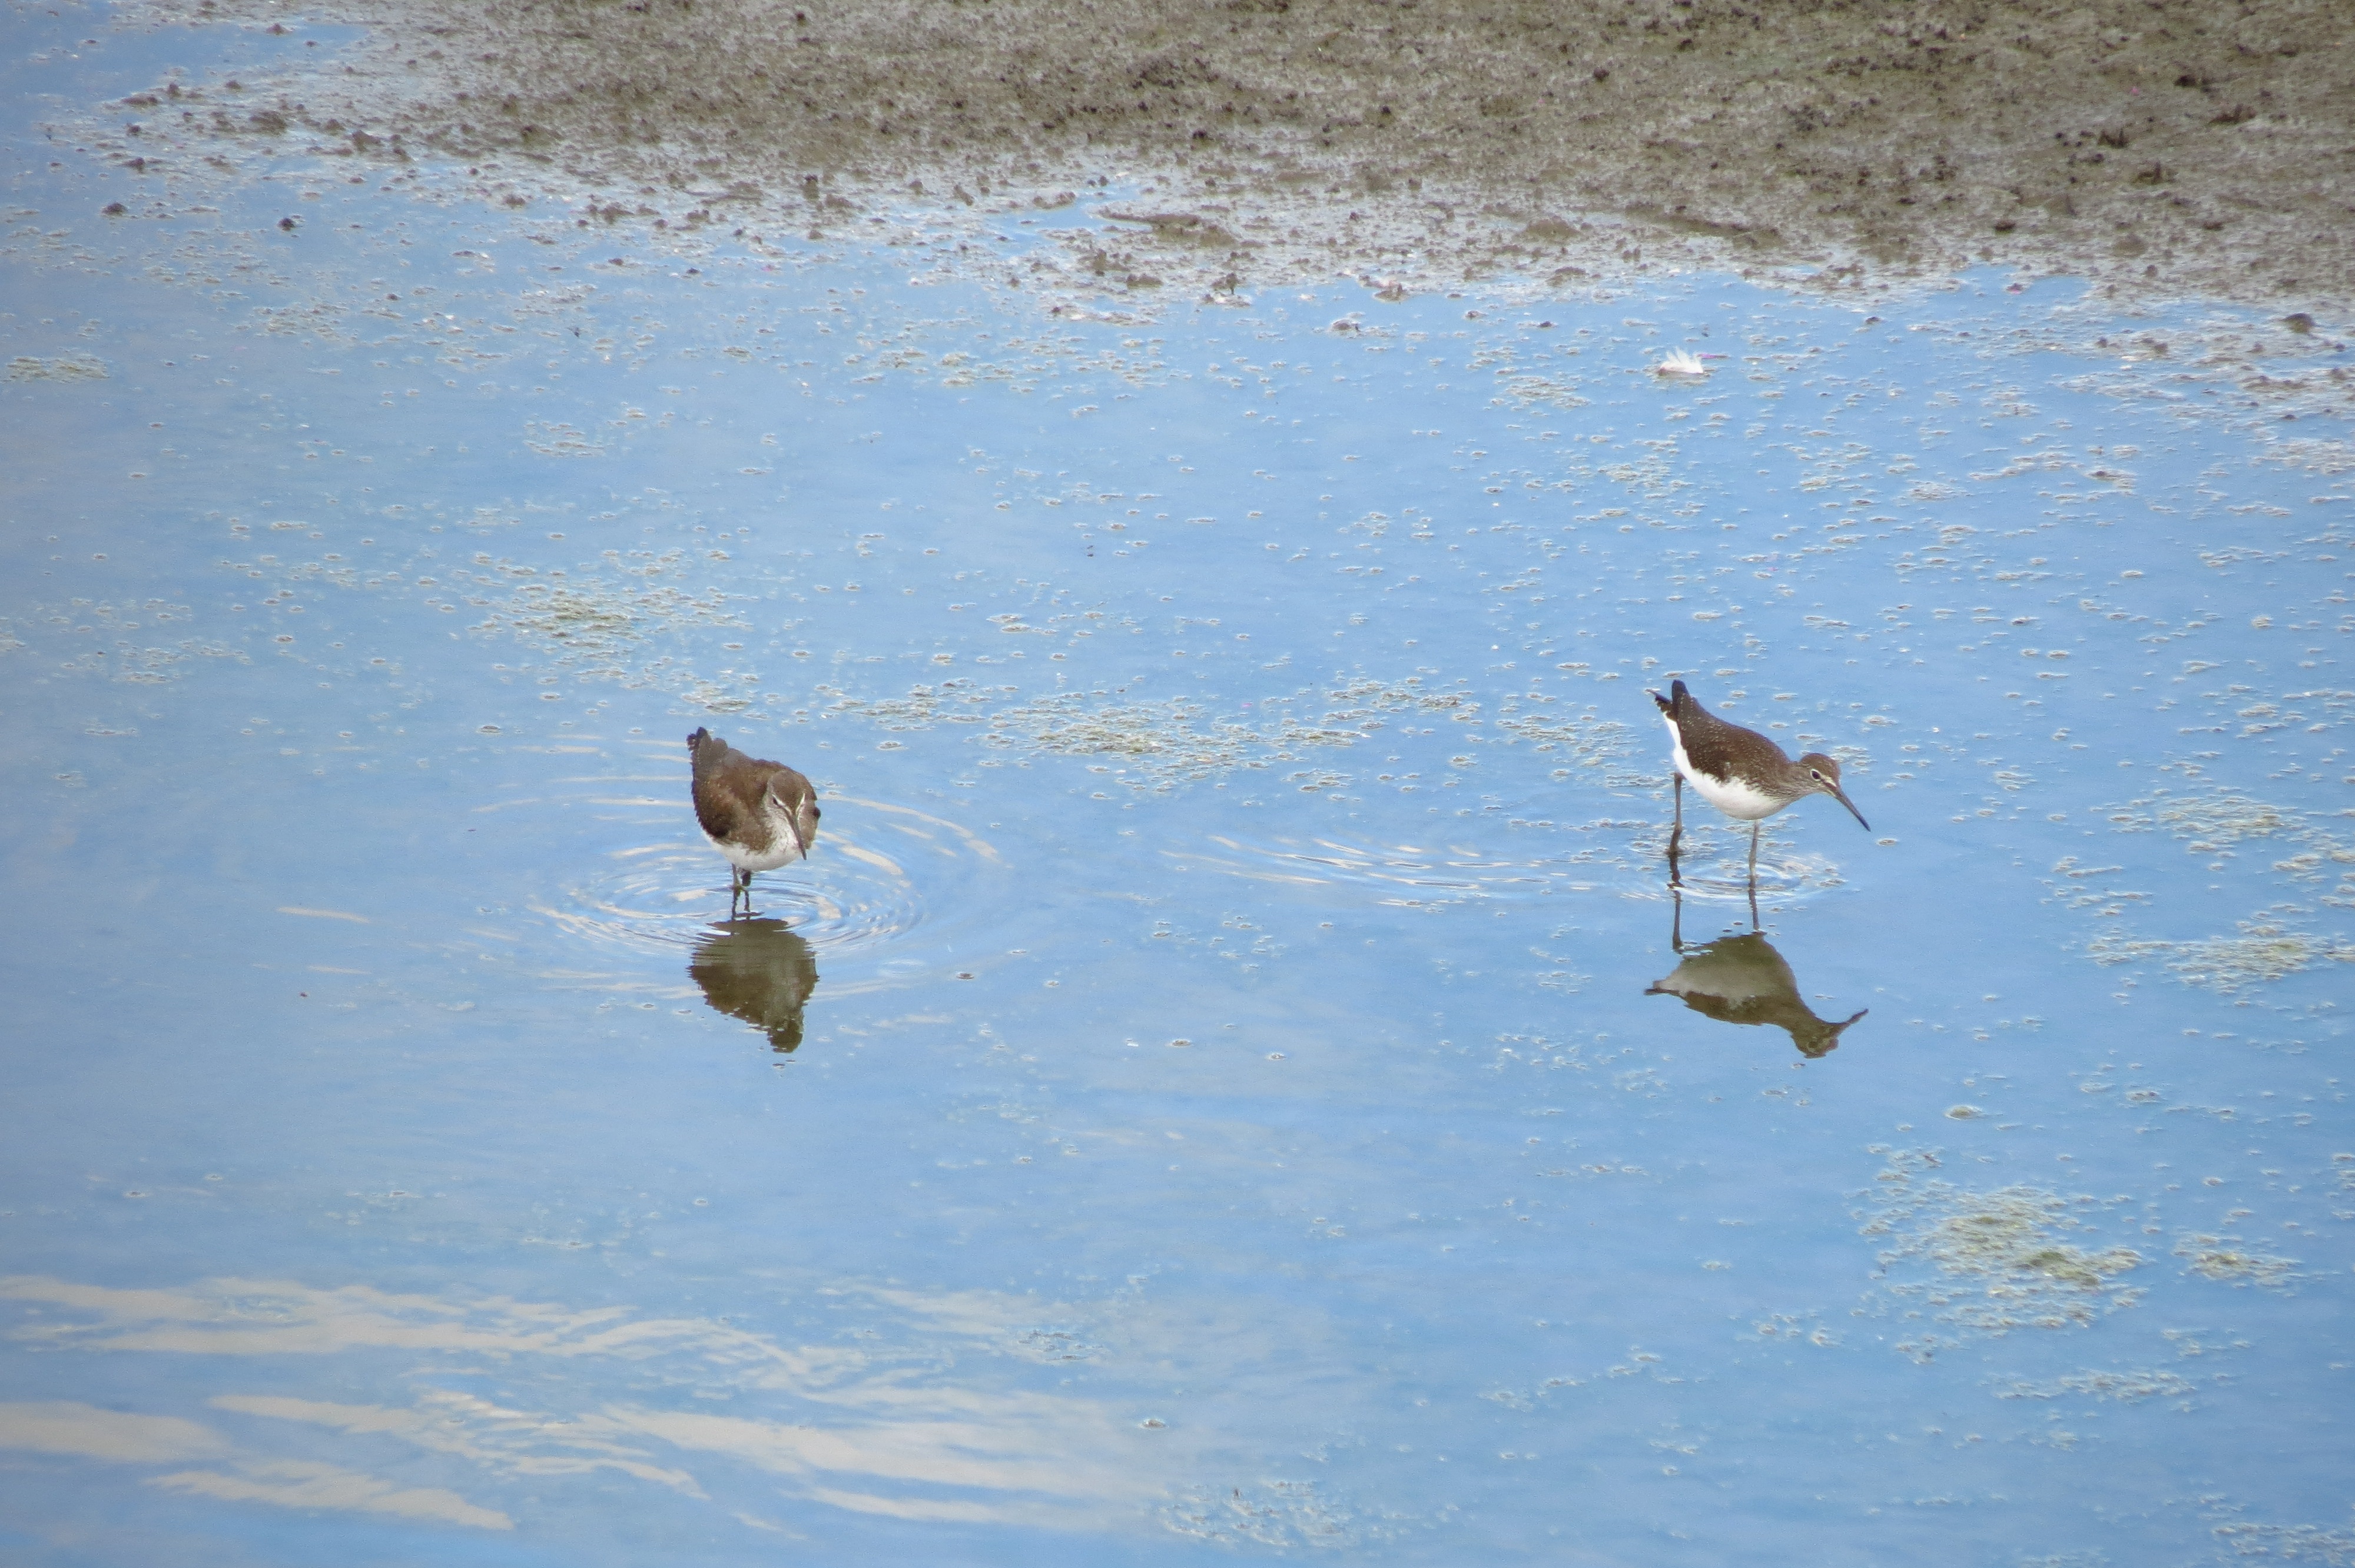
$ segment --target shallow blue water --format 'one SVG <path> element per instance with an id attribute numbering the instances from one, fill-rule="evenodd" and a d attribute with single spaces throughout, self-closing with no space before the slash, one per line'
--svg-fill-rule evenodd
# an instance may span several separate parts
<path id="1" fill-rule="evenodd" d="M 888 252 L 690 259 L 324 179 L 232 187 L 214 212 L 110 224 L 96 209 L 132 184 L 16 127 L 6 274 L 5 944 L 0 1478 L 11 1562 L 1172 1562 L 1328 1550 L 1394 1561 L 2123 1563 L 2345 1555 L 2351 1149 L 2341 1076 L 2349 936 L 2346 431 L 2253 407 L 2190 349 L 2239 334 L 2309 375 L 2329 351 L 2221 309 L 2126 321 L 2063 286 L 1990 277 L 1867 304 L 1695 278 L 1537 304 L 1496 292 L 1372 307 L 1357 289 L 1285 290 L 1133 323 L 1067 322 Z M 1755 944 L 1742 888 L 1745 837 L 1689 800 L 1686 901 L 1666 887 L 1666 747 L 1645 690 L 1679 675 L 1728 716 L 1838 757 L 1871 832 L 1818 800 L 1768 823 Z M 817 855 L 758 885 L 768 925 L 723 932 L 727 879 L 687 810 L 684 735 L 700 725 L 809 772 L 827 803 Z M 1698 384 L 1651 374 L 1674 346 L 1724 355 Z"/>

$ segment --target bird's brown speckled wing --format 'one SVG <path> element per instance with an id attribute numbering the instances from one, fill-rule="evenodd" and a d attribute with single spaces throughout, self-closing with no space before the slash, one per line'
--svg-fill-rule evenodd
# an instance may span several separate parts
<path id="1" fill-rule="evenodd" d="M 1724 777 L 1737 768 L 1737 759 L 1745 756 L 1757 759 L 1746 771 L 1758 775 L 1788 763 L 1788 756 L 1771 736 L 1717 717 L 1687 692 L 1678 694 L 1682 700 L 1676 718 L 1686 751 L 1696 766 L 1715 777 Z"/>
<path id="2" fill-rule="evenodd" d="M 698 770 L 693 788 L 693 799 L 698 821 L 703 831 L 715 841 L 736 842 L 739 813 L 734 802 L 718 789 L 716 777 Z"/>
<path id="3" fill-rule="evenodd" d="M 752 761 L 724 740 L 700 729 L 689 741 L 693 768 L 692 795 L 698 820 L 704 832 L 715 840 L 743 842 L 743 830 L 755 826 L 741 809 L 741 803 L 759 800 L 759 779 L 741 777 L 753 767 Z"/>

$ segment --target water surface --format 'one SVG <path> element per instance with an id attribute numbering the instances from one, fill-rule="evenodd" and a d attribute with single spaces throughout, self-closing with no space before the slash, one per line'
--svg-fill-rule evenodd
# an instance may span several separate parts
<path id="1" fill-rule="evenodd" d="M 1539 297 L 1510 283 L 1380 304 L 1351 282 L 1070 320 L 898 246 L 686 251 L 278 166 L 162 217 L 104 217 L 134 175 L 45 143 L 28 114 L 12 125 L 5 293 L 5 985 L 4 1491 L 12 1562 L 1185 1562 L 1332 1551 L 1377 1561 L 2124 1563 L 2346 1556 L 2346 1313 L 2355 1175 L 2339 1065 L 2355 882 L 2344 670 L 2351 467 L 2343 428 L 2297 399 L 2345 360 L 2329 340 L 2220 306 L 2126 320 L 2071 287 L 1978 274 L 1914 297 L 1853 302 L 1705 276 Z M 1667 749 L 1646 692 L 1677 676 L 1732 719 L 1839 758 L 1872 831 L 1816 800 L 1768 823 L 1751 932 L 1739 831 L 1689 800 L 1684 895 L 1666 885 Z M 727 927 L 727 874 L 687 809 L 685 735 L 698 726 L 808 772 L 826 802 L 818 853 L 757 884 L 763 920 Z M 91 98 L 214 47 L 204 33 L 86 50 Z M 80 15 L 9 24 L 49 71 L 83 37 Z M 1653 373 L 1672 347 L 1715 355 L 1700 379 Z"/>

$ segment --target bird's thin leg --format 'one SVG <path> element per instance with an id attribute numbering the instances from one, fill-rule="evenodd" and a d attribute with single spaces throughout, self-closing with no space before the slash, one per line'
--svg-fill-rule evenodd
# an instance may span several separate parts
<path id="1" fill-rule="evenodd" d="M 1753 822 L 1748 870 L 1748 892 L 1754 929 L 1759 926 L 1756 901 L 1756 861 L 1760 833 L 1763 824 L 1763 821 Z"/>
<path id="2" fill-rule="evenodd" d="M 1674 789 L 1675 816 L 1668 849 L 1670 887 L 1680 886 L 1678 854 L 1681 833 L 1681 816 L 1682 776 L 1679 772 L 1672 775 Z"/>
<path id="3" fill-rule="evenodd" d="M 741 868 L 731 865 L 731 900 L 729 918 L 732 923 L 737 917 L 740 900 L 743 897 L 745 875 Z"/>
<path id="4" fill-rule="evenodd" d="M 756 913 L 752 905 L 751 897 L 753 873 L 748 869 L 743 873 L 743 896 L 745 919 L 754 918 Z"/>

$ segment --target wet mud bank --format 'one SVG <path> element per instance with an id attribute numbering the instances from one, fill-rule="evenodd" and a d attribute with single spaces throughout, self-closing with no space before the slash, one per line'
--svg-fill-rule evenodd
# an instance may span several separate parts
<path id="1" fill-rule="evenodd" d="M 1986 263 L 2089 278 L 2125 295 L 2206 296 L 2296 313 L 2332 310 L 2350 293 L 2347 223 L 2355 196 L 2355 10 L 2326 4 L 1860 5 L 1337 3 L 1316 0 L 1068 5 L 658 0 L 589 3 L 332 0 L 303 10 L 259 0 L 170 0 L 126 13 L 138 23 L 368 29 L 357 47 L 321 48 L 318 68 L 165 87 L 131 104 L 195 137 L 292 152 L 297 143 L 366 164 L 457 160 L 492 199 L 575 225 L 620 224 L 755 244 L 858 239 L 885 213 L 969 227 L 986 270 L 991 228 L 1013 211 L 1110 223 L 1073 236 L 1089 289 L 1150 299 L 1355 274 L 1388 295 L 1503 277 L 1557 286 L 1703 267 L 1828 287 L 1880 287 Z"/>

